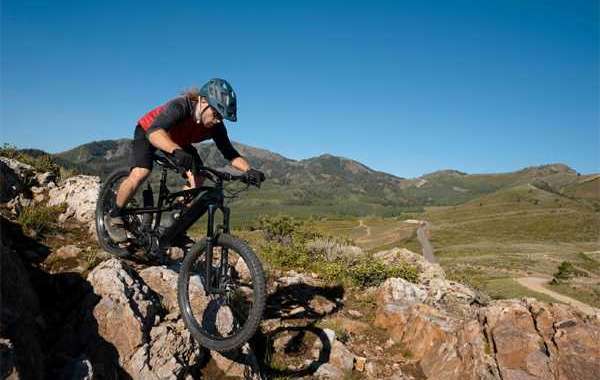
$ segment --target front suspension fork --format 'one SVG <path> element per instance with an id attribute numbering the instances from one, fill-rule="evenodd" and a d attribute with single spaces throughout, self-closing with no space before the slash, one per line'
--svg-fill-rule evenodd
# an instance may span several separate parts
<path id="1" fill-rule="evenodd" d="M 218 236 L 215 234 L 214 221 L 215 214 L 218 207 L 211 203 L 208 207 L 207 239 L 206 250 L 206 259 L 205 274 L 207 290 L 207 294 L 214 293 L 222 294 L 226 292 L 225 285 L 229 270 L 228 253 L 227 248 L 221 248 L 219 271 L 215 273 L 214 279 L 213 276 L 212 264 L 213 258 L 213 250 Z M 228 233 L 229 231 L 229 221 L 230 213 L 228 208 L 222 208 L 223 214 L 223 226 L 219 226 L 218 230 L 223 230 L 223 232 Z"/>

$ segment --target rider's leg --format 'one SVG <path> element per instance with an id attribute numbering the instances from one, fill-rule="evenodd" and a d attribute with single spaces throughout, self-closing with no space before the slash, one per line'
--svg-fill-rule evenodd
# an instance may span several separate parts
<path id="1" fill-rule="evenodd" d="M 120 185 L 116 195 L 115 207 L 111 209 L 105 219 L 106 230 L 111 238 L 115 242 L 122 242 L 127 240 L 127 234 L 122 216 L 122 208 L 124 207 L 151 172 L 153 161 L 153 153 L 155 149 L 145 137 L 145 133 L 138 124 L 134 133 L 134 138 L 132 142 L 132 147 L 130 155 L 130 172 L 128 176 Z"/>
<path id="2" fill-rule="evenodd" d="M 130 174 L 121 184 L 116 195 L 116 205 L 117 209 L 121 209 L 135 193 L 151 172 L 153 165 L 153 157 L 155 149 L 145 136 L 143 129 L 138 125 L 135 130 L 134 137 L 132 141 L 130 157 L 129 156 Z"/>
<path id="3" fill-rule="evenodd" d="M 121 183 L 116 196 L 116 204 L 117 208 L 121 209 L 129 200 L 133 196 L 137 190 L 143 183 L 150 174 L 151 170 L 146 168 L 140 167 L 135 167 L 131 169 L 129 176 Z"/>
<path id="4" fill-rule="evenodd" d="M 129 176 L 121 183 L 116 195 L 116 207 L 110 210 L 105 220 L 106 230 L 113 241 L 119 243 L 127 240 L 127 234 L 121 210 L 149 175 L 151 171 L 150 169 L 139 167 L 134 167 L 130 172 Z"/>

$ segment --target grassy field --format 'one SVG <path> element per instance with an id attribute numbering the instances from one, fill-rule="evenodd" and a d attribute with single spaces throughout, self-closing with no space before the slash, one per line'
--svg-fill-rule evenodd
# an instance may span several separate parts
<path id="1" fill-rule="evenodd" d="M 313 222 L 314 227 L 317 231 L 331 235 L 338 236 L 342 236 L 351 240 L 358 246 L 367 251 L 374 252 L 399 246 L 409 239 L 416 233 L 417 226 L 415 224 L 405 223 L 402 218 L 353 218 L 351 219 L 323 219 Z"/>
<path id="2" fill-rule="evenodd" d="M 569 261 L 579 268 L 588 270 L 591 274 L 589 285 L 600 282 L 596 277 L 600 274 L 595 259 L 586 253 L 600 250 L 600 214 L 587 204 L 528 185 L 522 185 L 485 196 L 458 206 L 428 208 L 422 217 L 432 223 L 432 241 L 436 255 L 447 272 L 487 292 L 495 298 L 506 298 L 516 296 L 527 296 L 529 291 L 513 281 L 513 278 L 530 275 L 552 276 L 562 261 Z M 562 286 L 554 290 L 588 303 L 591 299 L 583 292 L 567 291 L 568 287 Z"/>
<path id="3" fill-rule="evenodd" d="M 435 254 L 450 277 L 478 288 L 495 298 L 508 298 L 530 296 L 549 301 L 551 297 L 533 292 L 514 281 L 517 277 L 541 275 L 551 277 L 563 261 L 567 261 L 590 274 L 585 282 L 569 283 L 554 286 L 553 290 L 591 304 L 596 304 L 600 286 L 600 213 L 589 203 L 527 185 L 521 185 L 490 194 L 458 206 L 431 207 L 421 214 L 407 214 L 391 218 L 365 217 L 314 217 L 318 210 L 305 206 L 285 207 L 286 213 L 309 221 L 312 228 L 322 233 L 349 239 L 369 253 L 400 246 L 420 253 L 421 247 L 416 238 L 417 225 L 404 222 L 408 218 L 426 219 L 431 223 L 431 241 L 435 250 Z M 249 226 L 256 226 L 256 221 L 261 212 L 261 207 L 257 204 L 254 211 L 246 206 L 241 215 L 232 219 L 234 229 L 245 238 L 259 244 L 259 234 L 249 231 Z M 202 233 L 205 224 L 201 221 L 195 228 L 195 232 Z"/>

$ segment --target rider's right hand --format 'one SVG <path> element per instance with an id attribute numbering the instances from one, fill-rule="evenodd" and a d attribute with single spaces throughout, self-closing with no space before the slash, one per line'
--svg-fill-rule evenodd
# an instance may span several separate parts
<path id="1" fill-rule="evenodd" d="M 187 171 L 191 170 L 194 164 L 194 159 L 192 155 L 188 153 L 181 149 L 177 148 L 173 152 L 174 159 L 176 164 L 181 168 Z"/>
<path id="2" fill-rule="evenodd" d="M 246 172 L 247 182 L 248 183 L 257 187 L 260 187 L 261 183 L 265 180 L 265 176 L 264 173 L 258 170 L 251 168 Z"/>

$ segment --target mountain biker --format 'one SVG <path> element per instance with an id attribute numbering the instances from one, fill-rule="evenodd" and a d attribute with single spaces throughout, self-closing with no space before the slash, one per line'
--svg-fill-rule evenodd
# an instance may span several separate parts
<path id="1" fill-rule="evenodd" d="M 216 78 L 210 80 L 199 89 L 187 90 L 183 95 L 153 109 L 140 118 L 135 128 L 130 157 L 130 175 L 121 183 L 116 196 L 116 205 L 107 215 L 105 221 L 108 234 L 117 243 L 127 241 L 127 235 L 122 217 L 122 209 L 152 171 L 154 150 L 159 149 L 171 154 L 174 161 L 184 172 L 191 188 L 201 186 L 202 179 L 196 168 L 203 165 L 197 151 L 191 144 L 200 142 L 212 138 L 221 153 L 235 168 L 247 173 L 250 184 L 259 185 L 265 179 L 264 174 L 258 170 L 251 168 L 247 160 L 240 155 L 230 142 L 223 120 L 237 121 L 237 106 L 236 95 L 230 84 L 222 79 Z"/>

